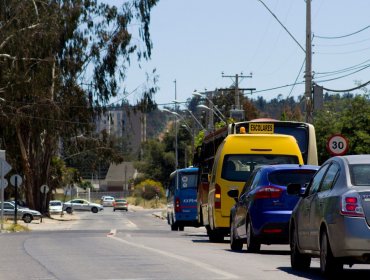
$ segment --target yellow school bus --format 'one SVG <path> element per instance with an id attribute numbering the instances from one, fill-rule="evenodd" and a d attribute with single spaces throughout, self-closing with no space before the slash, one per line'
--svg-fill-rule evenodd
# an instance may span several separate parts
<path id="1" fill-rule="evenodd" d="M 215 242 L 220 242 L 229 234 L 230 226 L 230 209 L 234 205 L 235 201 L 226 194 L 231 189 L 238 189 L 240 193 L 243 186 L 256 166 L 270 164 L 304 164 L 302 154 L 295 138 L 291 135 L 273 134 L 228 134 L 218 146 L 216 153 L 214 157 L 212 169 L 210 171 L 208 198 L 200 207 L 203 225 L 206 227 L 210 241 Z"/>

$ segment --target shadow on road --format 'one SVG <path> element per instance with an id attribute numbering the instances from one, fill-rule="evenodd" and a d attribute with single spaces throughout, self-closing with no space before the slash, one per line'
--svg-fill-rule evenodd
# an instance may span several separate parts
<path id="1" fill-rule="evenodd" d="M 290 267 L 280 267 L 276 268 L 291 275 L 292 275 L 303 278 L 310 279 L 318 280 L 325 279 L 330 279 L 332 278 L 326 278 L 321 275 L 320 270 L 319 268 L 311 268 L 305 271 L 300 271 L 294 270 Z M 368 269 L 364 269 L 348 268 L 348 266 L 338 275 L 333 278 L 332 279 L 369 279 L 370 275 L 370 270 Z"/>

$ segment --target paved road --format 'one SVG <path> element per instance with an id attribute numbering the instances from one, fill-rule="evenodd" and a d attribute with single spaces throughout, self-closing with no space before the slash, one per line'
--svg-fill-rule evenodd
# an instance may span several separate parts
<path id="1" fill-rule="evenodd" d="M 258 254 L 250 254 L 245 251 L 238 253 L 230 251 L 228 241 L 221 243 L 210 243 L 203 228 L 187 228 L 182 232 L 171 231 L 165 220 L 160 219 L 153 215 L 153 210 L 132 209 L 128 212 L 113 212 L 111 208 L 106 208 L 103 212 L 95 214 L 89 213 L 76 213 L 71 221 L 53 221 L 45 220 L 42 224 L 33 223 L 29 225 L 32 231 L 23 233 L 6 233 L 0 234 L 0 280 L 47 279 L 73 280 L 98 279 L 128 279 L 132 280 L 161 279 L 249 279 L 322 279 L 319 273 L 317 260 L 313 261 L 312 268 L 308 272 L 300 273 L 290 270 L 288 245 L 274 246 L 262 246 L 262 251 Z M 358 267 L 353 269 L 346 269 L 342 275 L 346 278 L 369 279 L 370 266 Z M 357 268 L 367 268 L 362 270 Z"/>

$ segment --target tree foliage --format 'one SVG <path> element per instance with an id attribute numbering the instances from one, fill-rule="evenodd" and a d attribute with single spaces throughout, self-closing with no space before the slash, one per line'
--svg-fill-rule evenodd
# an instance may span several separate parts
<path id="1" fill-rule="evenodd" d="M 334 134 L 341 134 L 349 140 L 349 149 L 347 154 L 370 154 L 370 101 L 368 95 L 357 95 L 353 97 L 352 95 L 347 95 L 343 97 L 337 95 L 331 97 L 330 100 L 326 101 L 323 109 L 315 115 L 314 124 L 316 131 L 319 161 L 321 163 L 331 156 L 330 155 L 326 148 L 326 145 L 329 137 Z"/>
<path id="2" fill-rule="evenodd" d="M 24 175 L 25 179 L 24 189 L 27 202 L 30 207 L 37 208 L 40 196 L 39 187 L 44 184 L 50 184 L 52 173 L 52 158 L 59 153 L 60 139 L 68 139 L 81 133 L 88 135 L 93 129 L 93 119 L 102 112 L 112 96 L 116 96 L 119 89 L 119 83 L 123 81 L 132 56 L 136 54 L 138 61 L 150 58 L 152 46 L 149 33 L 150 11 L 158 0 L 136 0 L 126 1 L 120 9 L 94 0 L 69 0 L 65 1 L 51 0 L 38 1 L 6 0 L 0 4 L 0 119 L 1 148 L 7 150 L 7 158 L 15 171 Z M 137 23 L 141 40 L 133 40 L 130 24 Z M 151 89 L 146 92 L 146 103 L 150 103 L 149 98 L 155 92 Z"/>

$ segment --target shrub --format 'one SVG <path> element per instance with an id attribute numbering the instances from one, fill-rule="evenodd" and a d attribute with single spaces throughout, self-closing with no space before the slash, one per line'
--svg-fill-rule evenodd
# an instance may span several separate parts
<path id="1" fill-rule="evenodd" d="M 134 187 L 134 191 L 133 195 L 136 197 L 140 197 L 146 200 L 156 199 L 155 198 L 157 194 L 159 198 L 165 197 L 164 196 L 165 192 L 163 187 L 161 183 L 150 179 L 147 179 L 138 184 Z"/>

